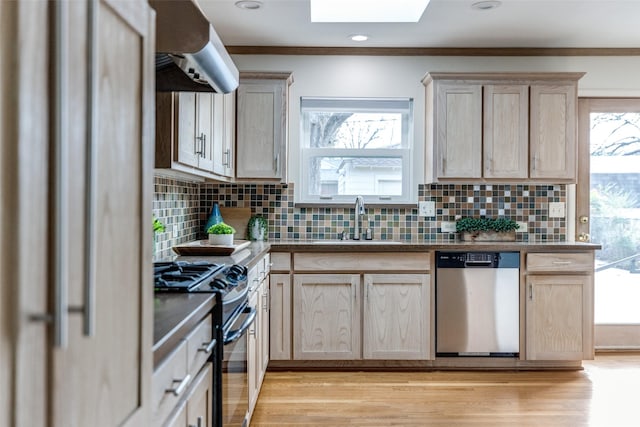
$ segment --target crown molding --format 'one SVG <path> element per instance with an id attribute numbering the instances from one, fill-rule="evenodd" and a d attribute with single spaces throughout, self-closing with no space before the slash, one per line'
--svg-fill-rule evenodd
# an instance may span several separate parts
<path id="1" fill-rule="evenodd" d="M 532 48 L 524 47 L 502 48 L 462 48 L 448 47 L 444 48 L 424 47 L 343 47 L 273 46 L 227 46 L 226 48 L 229 54 L 242 55 L 321 55 L 384 56 L 515 56 L 640 56 L 640 48 Z"/>

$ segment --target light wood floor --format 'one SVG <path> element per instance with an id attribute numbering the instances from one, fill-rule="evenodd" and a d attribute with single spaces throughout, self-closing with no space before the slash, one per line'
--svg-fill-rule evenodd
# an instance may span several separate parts
<path id="1" fill-rule="evenodd" d="M 585 370 L 570 372 L 444 372 L 267 372 L 251 426 L 473 426 L 600 426 L 607 427 L 640 426 L 640 354 L 598 354 L 595 361 L 583 362 Z"/>

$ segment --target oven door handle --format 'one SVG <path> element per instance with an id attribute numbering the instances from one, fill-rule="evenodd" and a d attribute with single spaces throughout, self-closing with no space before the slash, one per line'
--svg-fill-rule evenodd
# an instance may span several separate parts
<path id="1" fill-rule="evenodd" d="M 225 335 L 224 340 L 224 345 L 226 345 L 236 341 L 247 331 L 256 318 L 257 312 L 256 308 L 252 307 L 247 307 L 246 311 L 244 312 L 248 314 L 245 320 L 242 324 L 238 329 L 229 331 L 229 333 Z"/>

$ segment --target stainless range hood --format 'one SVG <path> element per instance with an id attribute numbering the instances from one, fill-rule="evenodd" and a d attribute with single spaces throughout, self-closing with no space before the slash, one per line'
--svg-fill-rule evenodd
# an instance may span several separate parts
<path id="1" fill-rule="evenodd" d="M 236 89 L 239 83 L 239 72 L 214 29 L 198 5 L 193 0 L 151 0 L 150 4 L 156 11 L 156 91 L 186 91 L 228 93 Z"/>

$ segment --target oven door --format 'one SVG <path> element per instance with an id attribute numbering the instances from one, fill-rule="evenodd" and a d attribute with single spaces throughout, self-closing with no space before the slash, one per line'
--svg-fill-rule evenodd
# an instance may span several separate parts
<path id="1" fill-rule="evenodd" d="M 256 311 L 255 307 L 246 306 L 230 323 L 229 327 L 224 329 L 224 351 L 222 365 L 223 406 L 222 411 L 224 427 L 241 427 L 245 426 L 248 409 L 248 396 L 249 392 L 248 385 L 247 362 L 248 331 L 256 319 Z"/>

